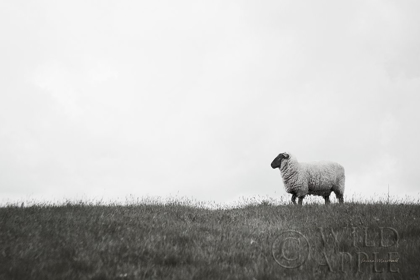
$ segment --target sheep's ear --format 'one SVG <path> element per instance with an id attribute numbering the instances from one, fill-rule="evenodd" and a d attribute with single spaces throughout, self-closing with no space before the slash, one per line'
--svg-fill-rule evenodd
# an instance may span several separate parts
<path id="1" fill-rule="evenodd" d="M 289 154 L 285 153 L 283 153 L 283 156 L 285 159 L 289 159 Z"/>

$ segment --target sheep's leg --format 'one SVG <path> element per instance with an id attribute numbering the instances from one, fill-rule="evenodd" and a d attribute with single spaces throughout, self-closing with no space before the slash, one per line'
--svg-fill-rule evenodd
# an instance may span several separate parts
<path id="1" fill-rule="evenodd" d="M 292 194 L 292 200 L 291 198 L 292 203 L 296 205 L 296 196 L 297 198 L 296 194 Z"/>
<path id="2" fill-rule="evenodd" d="M 336 196 L 339 201 L 339 203 L 344 203 L 344 198 L 343 200 L 345 185 L 345 179 L 344 174 L 340 179 L 338 183 L 337 190 L 335 192 Z"/>
<path id="3" fill-rule="evenodd" d="M 330 201 L 329 196 L 324 196 L 325 202 L 325 204 L 330 204 Z"/>
<path id="4" fill-rule="evenodd" d="M 344 201 L 343 196 L 344 195 L 337 192 L 335 193 L 336 195 L 336 197 L 339 201 L 339 203 L 343 203 Z"/>
<path id="5" fill-rule="evenodd" d="M 299 198 L 298 202 L 300 206 L 301 205 L 302 205 L 304 197 L 304 196 L 300 197 Z"/>

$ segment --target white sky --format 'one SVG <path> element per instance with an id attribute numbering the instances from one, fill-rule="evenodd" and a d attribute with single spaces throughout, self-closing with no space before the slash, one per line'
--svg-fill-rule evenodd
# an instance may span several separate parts
<path id="1" fill-rule="evenodd" d="M 279 152 L 290 151 L 301 161 L 332 160 L 341 163 L 346 169 L 346 194 L 370 197 L 386 194 L 388 183 L 392 194 L 420 198 L 420 148 L 420 1 L 414 1 L 171 1 L 0 1 L 0 196 L 3 200 L 67 198 L 83 197 L 111 199 L 128 196 L 186 196 L 205 201 L 227 202 L 242 196 L 286 196 L 278 170 L 271 170 L 270 163 Z"/>

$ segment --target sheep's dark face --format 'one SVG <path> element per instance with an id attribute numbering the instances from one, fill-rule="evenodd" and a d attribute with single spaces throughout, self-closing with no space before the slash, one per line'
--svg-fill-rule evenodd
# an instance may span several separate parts
<path id="1" fill-rule="evenodd" d="M 289 155 L 286 153 L 282 153 L 280 154 L 272 161 L 271 166 L 273 169 L 278 168 L 280 168 L 282 160 L 285 159 L 289 159 Z"/>

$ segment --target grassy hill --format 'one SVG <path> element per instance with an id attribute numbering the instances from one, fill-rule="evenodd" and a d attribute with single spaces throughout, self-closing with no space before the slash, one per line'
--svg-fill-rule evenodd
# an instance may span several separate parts
<path id="1" fill-rule="evenodd" d="M 58 206 L 50 205 L 36 205 L 28 207 L 11 206 L 0 208 L 0 279 L 344 279 L 420 279 L 420 204 L 363 204 L 353 203 L 324 205 L 308 204 L 302 207 L 291 205 L 273 205 L 267 202 L 230 209 L 210 209 L 174 202 L 163 204 L 153 204 L 141 203 L 124 206 L 112 205 L 108 206 L 77 203 Z"/>

